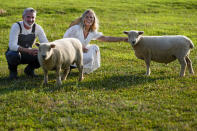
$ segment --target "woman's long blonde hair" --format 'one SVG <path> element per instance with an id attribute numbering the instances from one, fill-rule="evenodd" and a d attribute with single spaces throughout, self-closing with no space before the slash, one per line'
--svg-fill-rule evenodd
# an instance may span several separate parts
<path id="1" fill-rule="evenodd" d="M 94 11 L 91 9 L 86 10 L 84 13 L 83 13 L 81 17 L 78 18 L 71 22 L 70 26 L 69 25 L 69 29 L 72 25 L 73 26 L 78 24 L 84 28 L 85 24 L 84 26 L 84 21 L 86 14 L 88 14 L 90 11 L 92 13 L 94 17 L 94 21 L 91 27 L 90 26 L 90 31 L 97 31 L 99 27 L 99 22 Z"/>

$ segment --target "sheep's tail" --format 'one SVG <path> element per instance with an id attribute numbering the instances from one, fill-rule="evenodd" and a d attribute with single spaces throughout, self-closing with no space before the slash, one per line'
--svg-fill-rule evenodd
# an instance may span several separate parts
<path id="1" fill-rule="evenodd" d="M 193 45 L 192 41 L 190 41 L 190 48 L 193 49 L 194 47 L 194 43 Z"/>
<path id="2" fill-rule="evenodd" d="M 194 46 L 193 42 L 189 39 L 187 39 L 190 46 L 189 46 L 191 50 L 192 48 L 193 50 Z"/>

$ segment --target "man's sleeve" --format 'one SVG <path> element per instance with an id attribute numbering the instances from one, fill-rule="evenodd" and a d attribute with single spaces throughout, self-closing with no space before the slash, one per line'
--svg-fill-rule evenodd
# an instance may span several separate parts
<path id="1" fill-rule="evenodd" d="M 44 31 L 41 26 L 37 25 L 36 26 L 36 30 L 38 38 L 40 43 L 44 43 L 49 41 L 48 40 Z"/>
<path id="2" fill-rule="evenodd" d="M 17 41 L 18 43 L 18 34 L 19 36 L 20 29 L 17 23 L 16 23 L 12 25 L 9 36 L 9 49 L 13 51 L 17 51 L 19 46 L 18 47 Z"/>

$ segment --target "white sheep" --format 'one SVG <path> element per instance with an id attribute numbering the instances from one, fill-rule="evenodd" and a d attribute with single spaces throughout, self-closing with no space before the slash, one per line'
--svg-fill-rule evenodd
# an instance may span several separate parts
<path id="1" fill-rule="evenodd" d="M 141 31 L 124 31 L 124 33 L 128 35 L 128 41 L 132 46 L 135 52 L 136 57 L 145 61 L 147 69 L 146 74 L 146 75 L 150 75 L 150 64 L 151 60 L 161 63 L 169 63 L 177 59 L 181 65 L 180 77 L 185 75 L 185 69 L 187 65 L 190 74 L 194 74 L 193 68 L 192 67 L 192 63 L 189 57 L 190 49 L 194 48 L 194 45 L 190 39 L 185 36 L 178 35 L 172 36 L 143 36 L 141 35 L 145 32 Z"/>
<path id="2" fill-rule="evenodd" d="M 81 42 L 77 39 L 73 38 L 63 38 L 65 39 L 60 39 L 52 42 L 46 43 L 40 43 L 42 44 L 36 43 L 36 44 L 39 48 L 38 55 L 38 59 L 40 64 L 43 69 L 44 73 L 44 84 L 47 84 L 48 80 L 48 71 L 51 70 L 56 70 L 57 79 L 56 82 L 59 87 L 62 83 L 60 74 L 62 68 L 64 71 L 63 70 L 62 80 L 65 80 L 70 70 L 70 65 L 76 63 L 77 66 L 79 71 L 79 80 L 80 82 L 83 78 L 83 57 L 82 46 Z"/>

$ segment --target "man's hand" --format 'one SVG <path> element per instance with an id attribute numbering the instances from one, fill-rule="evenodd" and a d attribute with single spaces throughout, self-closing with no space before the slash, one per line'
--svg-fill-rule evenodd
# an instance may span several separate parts
<path id="1" fill-rule="evenodd" d="M 38 49 L 34 48 L 30 49 L 29 50 L 29 54 L 34 56 L 38 54 Z"/>
<path id="2" fill-rule="evenodd" d="M 38 49 L 36 48 L 27 48 L 19 47 L 18 51 L 21 52 L 27 53 L 34 56 L 38 54 Z"/>

